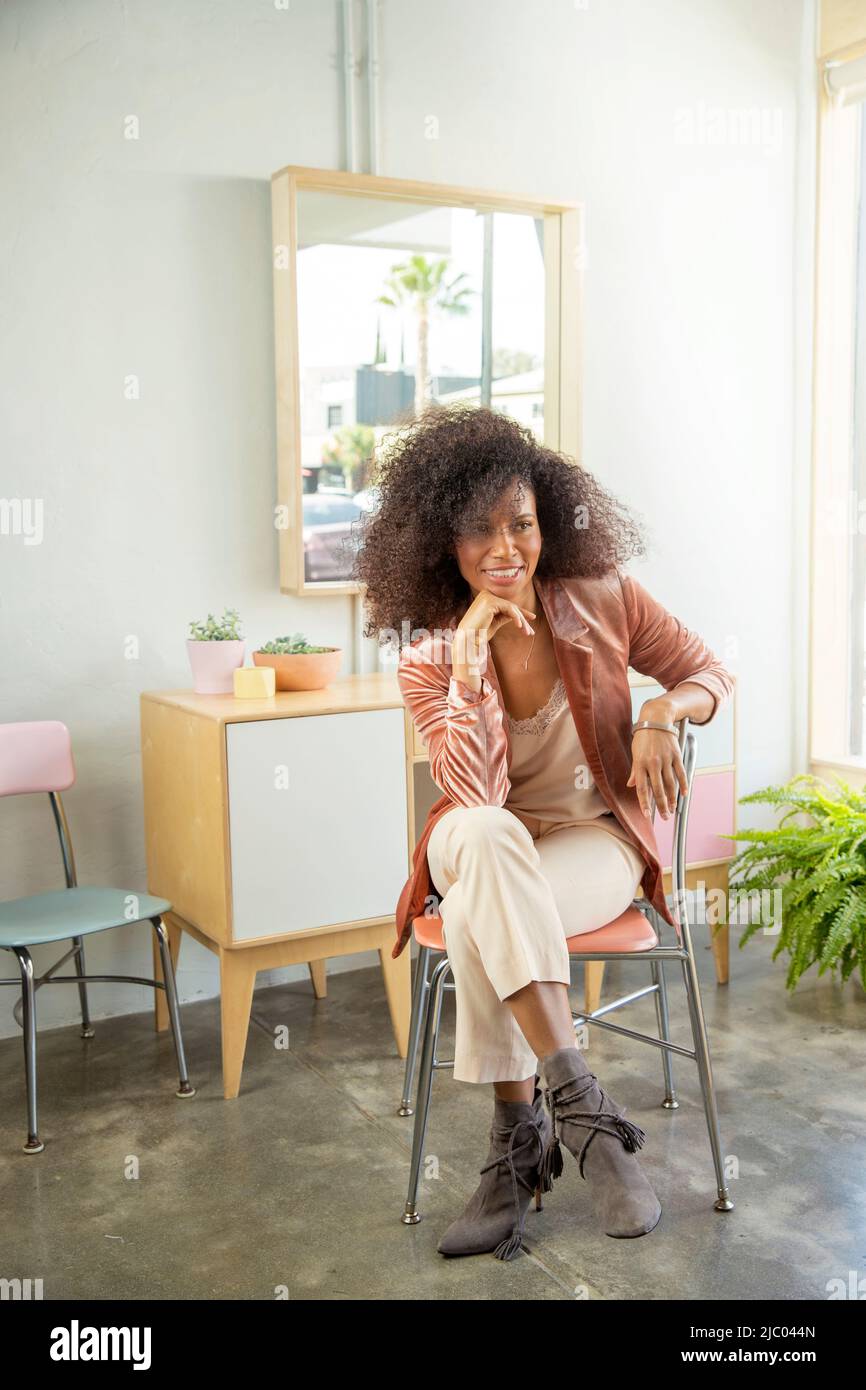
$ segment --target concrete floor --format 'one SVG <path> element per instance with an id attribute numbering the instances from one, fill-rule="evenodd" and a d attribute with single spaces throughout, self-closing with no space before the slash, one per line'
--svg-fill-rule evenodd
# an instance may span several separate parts
<path id="1" fill-rule="evenodd" d="M 571 1155 L 543 1210 L 527 1214 L 529 1252 L 506 1264 L 489 1255 L 448 1261 L 436 1253 L 438 1237 L 470 1197 L 486 1153 L 493 1092 L 436 1073 L 426 1151 L 438 1159 L 440 1176 L 422 1185 L 420 1225 L 402 1225 L 412 1121 L 396 1115 L 402 1081 L 378 970 L 334 975 L 327 1000 L 316 1001 L 307 983 L 271 988 L 256 994 L 241 1095 L 233 1102 L 221 1098 L 218 1001 L 185 1006 L 182 1017 L 195 1098 L 178 1100 L 170 1034 L 154 1035 L 149 1012 L 97 1022 L 95 1039 L 84 1043 L 73 1028 L 45 1032 L 39 1040 L 42 1154 L 28 1157 L 19 1149 L 25 1133 L 22 1050 L 17 1038 L 0 1042 L 0 1183 L 3 1193 L 0 1275 L 42 1278 L 45 1299 L 273 1299 L 279 1285 L 294 1299 L 828 1299 L 827 1281 L 866 1271 L 866 1093 L 862 1081 L 866 998 L 855 978 L 843 986 L 812 973 L 793 996 L 785 992 L 783 959 L 771 963 L 771 939 L 753 939 L 741 953 L 732 932 L 732 982 L 717 989 L 708 948 L 698 953 L 721 1116 L 723 1149 L 740 1171 L 731 1181 L 735 1210 L 716 1214 L 712 1163 L 694 1063 L 674 1062 L 681 1108 L 663 1112 L 659 1052 L 594 1028 L 588 1060 L 606 1089 L 648 1133 L 641 1159 L 664 1207 L 659 1227 L 641 1240 L 613 1240 L 596 1229 L 588 1190 Z M 648 980 L 648 970 L 623 962 L 607 968 L 606 999 Z M 689 1044 L 680 974 L 669 970 L 673 1040 Z M 653 1032 L 653 1002 L 642 1001 L 620 1016 L 627 1025 Z M 451 1056 L 453 995 L 445 1003 L 442 1056 Z M 275 1049 L 273 1036 L 281 1024 L 289 1028 L 289 1049 Z M 138 1180 L 125 1176 L 137 1160 Z"/>

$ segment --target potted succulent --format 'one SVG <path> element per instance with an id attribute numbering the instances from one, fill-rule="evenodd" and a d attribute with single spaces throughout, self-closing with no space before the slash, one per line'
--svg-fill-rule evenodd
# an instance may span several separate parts
<path id="1" fill-rule="evenodd" d="M 291 636 L 278 637 L 253 652 L 253 663 L 258 666 L 270 666 L 275 669 L 277 690 L 317 690 L 326 688 L 336 675 L 341 663 L 342 649 L 338 647 L 316 646 L 307 643 L 302 633 L 296 633 Z"/>
<path id="2" fill-rule="evenodd" d="M 233 693 L 233 671 L 243 664 L 245 648 L 239 629 L 240 619 L 236 609 L 225 609 L 221 619 L 217 619 L 210 612 L 205 622 L 194 621 L 190 623 L 190 637 L 186 641 L 196 694 Z"/>

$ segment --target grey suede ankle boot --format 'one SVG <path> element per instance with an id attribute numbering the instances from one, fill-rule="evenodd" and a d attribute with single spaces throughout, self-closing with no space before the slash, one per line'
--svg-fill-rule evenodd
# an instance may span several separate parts
<path id="1" fill-rule="evenodd" d="M 552 1125 L 544 1105 L 537 1077 L 532 1102 L 507 1102 L 495 1097 L 494 1116 L 489 1138 L 491 1146 L 484 1167 L 480 1170 L 482 1180 L 462 1214 L 446 1231 L 437 1248 L 445 1256 L 472 1255 L 491 1251 L 501 1260 L 512 1260 L 522 1248 L 525 1216 L 533 1193 L 536 1200 L 536 1210 L 541 1210 L 541 1192 L 550 1190 L 550 1184 L 542 1186 L 539 1175 L 539 1165 L 552 1133 Z"/>
<path id="2" fill-rule="evenodd" d="M 552 1118 L 552 1134 L 542 1162 L 542 1181 L 549 1185 L 562 1171 L 559 1126 L 563 1142 L 579 1161 L 579 1171 L 591 1188 L 596 1209 L 607 1234 L 614 1237 L 636 1237 L 653 1231 L 661 1216 L 661 1206 L 635 1155 L 647 1137 L 642 1129 L 623 1117 L 624 1113 L 601 1088 L 577 1047 L 564 1047 L 541 1059 L 539 1066 L 544 1080 L 544 1098 Z"/>

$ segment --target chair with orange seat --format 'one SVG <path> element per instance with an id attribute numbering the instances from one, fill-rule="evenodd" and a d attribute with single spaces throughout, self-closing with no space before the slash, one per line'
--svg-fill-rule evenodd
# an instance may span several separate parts
<path id="1" fill-rule="evenodd" d="M 685 795 L 678 787 L 673 826 L 672 884 L 673 916 L 678 920 L 676 945 L 661 945 L 662 932 L 670 927 L 646 899 L 638 898 L 615 919 L 594 931 L 567 938 L 570 959 L 585 963 L 618 960 L 649 961 L 652 982 L 588 1013 L 571 1011 L 575 1026 L 584 1021 L 658 1048 L 662 1054 L 664 1089 L 662 1108 L 672 1111 L 679 1107 L 673 1083 L 672 1053 L 692 1059 L 697 1065 L 716 1178 L 715 1211 L 728 1211 L 734 1208 L 725 1177 L 713 1075 L 688 914 L 685 878 L 687 822 L 696 762 L 696 739 L 685 717 L 678 721 L 678 736 L 687 783 Z M 436 1057 L 444 991 L 454 991 L 439 915 L 415 917 L 412 933 L 419 946 L 413 994 L 412 1015 L 403 1096 L 398 1114 L 415 1117 L 408 1195 L 401 1220 L 407 1225 L 420 1221 L 417 1205 L 421 1164 L 428 1123 L 434 1070 L 454 1065 Z M 690 1049 L 671 1042 L 664 965 L 673 960 L 681 963 L 694 1047 Z M 650 994 L 655 996 L 658 1038 L 609 1022 L 603 1016 Z M 411 1105 L 411 1094 L 420 1043 L 421 1055 L 415 1109 Z"/>

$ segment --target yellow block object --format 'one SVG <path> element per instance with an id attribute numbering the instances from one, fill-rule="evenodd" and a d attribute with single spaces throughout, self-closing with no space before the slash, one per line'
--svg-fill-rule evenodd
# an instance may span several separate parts
<path id="1" fill-rule="evenodd" d="M 236 698 L 250 699 L 271 697 L 275 694 L 276 684 L 276 674 L 274 668 L 268 667 L 241 667 L 235 669 L 233 674 L 234 684 L 234 694 Z"/>

